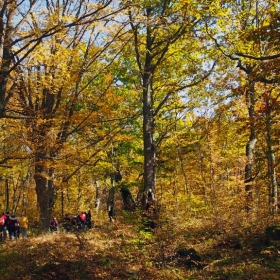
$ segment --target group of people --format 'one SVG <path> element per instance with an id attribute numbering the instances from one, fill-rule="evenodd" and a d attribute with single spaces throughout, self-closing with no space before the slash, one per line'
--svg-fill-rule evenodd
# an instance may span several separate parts
<path id="1" fill-rule="evenodd" d="M 28 222 L 27 217 L 24 212 L 20 218 L 15 214 L 10 215 L 9 211 L 7 211 L 2 213 L 0 217 L 0 241 L 4 241 L 9 237 L 10 240 L 18 239 L 21 235 L 23 240 L 27 238 Z M 66 232 L 77 231 L 81 231 L 87 229 L 92 229 L 91 211 L 89 209 L 88 212 L 82 212 L 71 217 L 69 214 L 65 214 L 63 221 L 62 227 Z M 50 222 L 49 226 L 50 232 L 57 232 L 59 225 L 57 219 L 53 216 Z"/>
<path id="2" fill-rule="evenodd" d="M 79 232 L 86 229 L 91 229 L 92 227 L 91 212 L 89 209 L 88 212 L 80 212 L 80 214 L 76 214 L 72 216 L 70 216 L 67 212 L 64 217 L 62 225 L 63 228 L 66 232 L 77 231 Z M 57 220 L 56 217 L 52 217 L 51 221 L 50 222 L 50 232 L 57 232 L 58 230 L 59 225 Z"/>
<path id="3" fill-rule="evenodd" d="M 7 240 L 8 235 L 10 240 L 13 240 L 19 238 L 21 234 L 23 239 L 26 239 L 27 237 L 28 220 L 26 215 L 23 212 L 23 214 L 20 218 L 16 215 L 14 214 L 10 215 L 9 211 L 5 211 L 7 212 L 3 212 L 0 218 L 0 237 L 1 241 Z"/>

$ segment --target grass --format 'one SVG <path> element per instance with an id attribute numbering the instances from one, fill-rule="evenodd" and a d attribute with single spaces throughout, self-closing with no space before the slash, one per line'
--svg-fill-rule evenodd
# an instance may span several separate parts
<path id="1" fill-rule="evenodd" d="M 152 233 L 141 230 L 136 226 L 123 221 L 118 221 L 114 223 L 104 222 L 97 223 L 92 230 L 78 235 L 62 233 L 52 235 L 48 234 L 35 237 L 31 237 L 26 240 L 8 241 L 0 245 L 0 278 L 5 280 L 54 279 L 68 280 L 99 279 L 135 279 L 152 280 L 163 279 L 203 279 L 270 280 L 280 279 L 280 242 L 276 241 L 267 244 L 265 238 L 265 228 L 257 227 L 240 228 L 238 231 L 229 229 L 222 232 L 218 231 L 213 222 L 192 221 L 184 225 L 176 226 L 167 223 L 163 226 L 156 229 Z M 190 260 L 186 257 L 179 257 L 176 253 L 179 248 L 193 248 L 199 255 L 201 259 L 197 261 Z"/>

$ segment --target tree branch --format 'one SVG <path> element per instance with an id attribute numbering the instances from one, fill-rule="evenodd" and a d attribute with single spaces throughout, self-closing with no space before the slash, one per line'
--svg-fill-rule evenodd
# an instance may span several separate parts
<path id="1" fill-rule="evenodd" d="M 202 77 L 198 80 L 186 85 L 179 87 L 176 89 L 167 93 L 164 98 L 160 103 L 156 109 L 154 113 L 154 115 L 155 117 L 166 102 L 171 95 L 175 92 L 177 92 L 194 86 L 197 85 L 208 78 L 212 72 L 216 64 L 216 62 L 214 62 L 210 70 Z"/>
<path id="2" fill-rule="evenodd" d="M 275 59 L 280 58 L 280 54 L 272 55 L 268 56 L 264 56 L 258 57 L 252 55 L 244 54 L 241 52 L 236 52 L 235 55 L 242 57 L 251 59 L 260 61 L 271 60 Z"/>

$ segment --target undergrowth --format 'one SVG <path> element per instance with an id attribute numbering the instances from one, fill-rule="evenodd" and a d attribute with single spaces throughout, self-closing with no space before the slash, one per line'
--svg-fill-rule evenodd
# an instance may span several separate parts
<path id="1" fill-rule="evenodd" d="M 97 221 L 94 228 L 89 231 L 80 234 L 68 233 L 48 234 L 35 237 L 30 237 L 26 240 L 8 241 L 0 245 L 0 279 L 12 280 L 19 279 L 23 280 L 34 279 L 42 280 L 55 279 L 67 280 L 100 279 L 141 279 L 145 280 L 152 279 L 218 279 L 267 280 L 280 279 L 280 243 L 276 241 L 268 243 L 265 236 L 265 230 L 266 224 L 259 223 L 255 224 L 239 225 L 238 229 L 226 224 L 219 228 L 215 220 L 208 220 L 196 219 L 179 225 L 175 220 L 157 224 L 157 228 L 149 230 L 138 225 L 119 220 L 114 223 Z M 178 257 L 178 250 L 186 250 L 192 248 L 199 256 L 199 260 Z"/>

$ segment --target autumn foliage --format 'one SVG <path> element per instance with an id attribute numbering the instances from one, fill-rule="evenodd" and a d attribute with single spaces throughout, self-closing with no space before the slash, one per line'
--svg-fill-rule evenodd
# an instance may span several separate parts
<path id="1" fill-rule="evenodd" d="M 62 219 L 65 213 L 73 214 L 91 209 L 102 227 L 82 238 L 59 236 L 49 242 L 72 242 L 82 248 L 92 237 L 95 241 L 113 239 L 113 250 L 124 247 L 127 252 L 120 256 L 124 263 L 135 245 L 138 253 L 131 258 L 141 258 L 141 264 L 133 264 L 130 279 L 160 279 L 161 273 L 152 278 L 149 267 L 161 269 L 174 265 L 174 275 L 178 272 L 178 278 L 192 276 L 176 270 L 181 264 L 175 251 L 188 241 L 208 260 L 193 261 L 210 272 L 215 262 L 226 257 L 208 258 L 212 251 L 199 246 L 233 246 L 244 241 L 248 258 L 255 257 L 247 240 L 251 236 L 259 242 L 267 227 L 277 225 L 279 206 L 279 64 L 280 55 L 279 44 L 279 5 L 273 1 L 166 1 L 76 1 L 4 1 L 0 4 L 0 204 L 2 211 L 27 214 L 36 245 L 40 243 L 40 233 L 46 233 L 52 214 Z M 116 256 L 102 254 L 98 250 L 85 253 L 82 257 L 84 261 L 94 261 L 95 253 L 101 258 L 99 265 L 112 269 L 111 275 L 121 273 L 123 266 L 115 267 Z M 55 255 L 54 259 L 40 260 L 40 265 L 29 262 L 31 266 L 44 267 L 43 263 L 54 267 L 61 255 Z M 89 266 L 87 271 L 102 279 L 106 277 L 103 270 L 91 270 Z M 39 250 L 30 248 L 30 254 L 40 254 Z M 276 254 L 272 253 L 263 253 L 274 260 Z M 131 236 L 126 237 L 125 232 L 131 226 Z M 147 237 L 141 227 L 149 227 Z M 105 234 L 107 227 L 109 231 L 103 239 L 99 235 Z M 202 241 L 204 233 L 209 242 Z M 117 221 L 118 225 L 112 224 L 106 221 Z M 205 231 L 204 225 L 209 226 L 209 232 Z M 148 250 L 146 260 L 143 250 Z"/>

